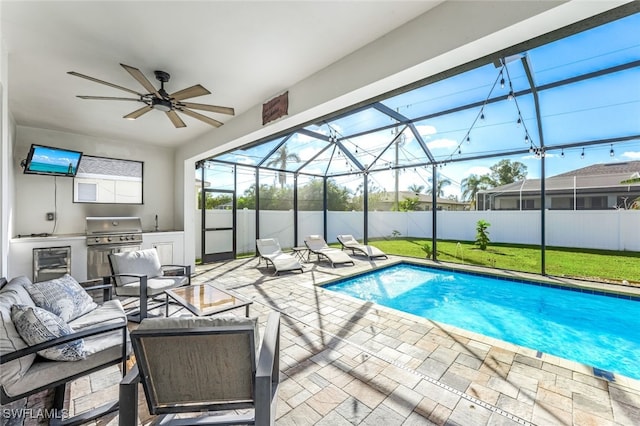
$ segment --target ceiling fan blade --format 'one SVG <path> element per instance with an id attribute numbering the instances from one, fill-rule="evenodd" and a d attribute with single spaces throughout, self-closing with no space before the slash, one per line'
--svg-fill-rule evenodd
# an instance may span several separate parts
<path id="1" fill-rule="evenodd" d="M 131 101 L 142 102 L 139 98 L 135 98 L 115 97 L 93 96 L 88 96 L 78 95 L 77 97 L 82 99 L 99 100 L 112 100 L 127 101 Z"/>
<path id="2" fill-rule="evenodd" d="M 233 108 L 205 104 L 186 102 L 181 102 L 180 104 L 187 108 L 201 110 L 231 115 L 234 115 L 235 113 Z"/>
<path id="3" fill-rule="evenodd" d="M 186 125 L 178 115 L 175 111 L 167 111 L 166 114 L 176 128 L 181 128 L 186 127 Z"/>
<path id="4" fill-rule="evenodd" d="M 162 97 L 157 90 L 153 85 L 144 75 L 139 69 L 121 63 L 120 65 L 127 71 L 150 93 L 155 94 L 158 98 L 162 98 Z"/>
<path id="5" fill-rule="evenodd" d="M 208 90 L 201 85 L 197 84 L 188 88 L 178 91 L 169 95 L 172 99 L 179 101 L 185 99 L 204 95 L 211 94 Z"/>
<path id="6" fill-rule="evenodd" d="M 152 110 L 153 108 L 150 106 L 146 106 L 144 107 L 139 109 L 129 114 L 124 116 L 123 118 L 128 119 L 135 119 Z"/>
<path id="7" fill-rule="evenodd" d="M 75 72 L 71 71 L 67 73 L 69 74 L 78 77 L 86 79 L 94 82 L 112 87 L 121 90 L 140 96 L 144 96 L 142 94 L 130 89 L 111 83 L 101 80 L 85 75 Z"/>
<path id="8" fill-rule="evenodd" d="M 214 119 L 211 118 L 203 115 L 194 111 L 188 110 L 190 109 L 182 108 L 184 109 L 180 109 L 180 111 L 192 117 L 211 125 L 215 127 L 219 127 L 224 124 L 223 123 Z"/>

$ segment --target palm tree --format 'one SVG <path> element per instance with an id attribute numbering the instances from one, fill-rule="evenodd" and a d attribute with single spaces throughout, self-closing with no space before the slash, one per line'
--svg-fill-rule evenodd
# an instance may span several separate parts
<path id="1" fill-rule="evenodd" d="M 444 177 L 440 177 L 437 181 L 436 188 L 436 195 L 437 197 L 441 197 L 445 196 L 443 190 L 445 186 L 451 185 L 452 181 L 448 178 Z M 427 192 L 427 194 L 433 194 L 433 185 Z M 434 181 L 430 179 L 428 179 L 432 182 Z"/>
<path id="2" fill-rule="evenodd" d="M 282 145 L 276 152 L 276 156 L 266 164 L 267 167 L 274 166 L 282 170 L 278 172 L 278 178 L 281 188 L 284 188 L 286 181 L 286 177 L 287 173 L 283 170 L 286 170 L 287 163 L 291 160 L 296 162 L 300 162 L 299 154 L 288 152 L 286 145 Z"/>
<path id="3" fill-rule="evenodd" d="M 424 187 L 426 186 L 422 185 L 413 184 L 408 187 L 408 190 L 415 193 L 416 194 L 422 193 L 422 191 L 426 188 Z"/>
<path id="4" fill-rule="evenodd" d="M 479 176 L 474 174 L 470 174 L 467 178 L 463 179 L 461 183 L 462 195 L 462 200 L 469 200 L 473 203 L 475 202 L 475 198 L 478 191 L 488 189 L 494 186 L 492 181 L 489 175 L 485 175 Z"/>

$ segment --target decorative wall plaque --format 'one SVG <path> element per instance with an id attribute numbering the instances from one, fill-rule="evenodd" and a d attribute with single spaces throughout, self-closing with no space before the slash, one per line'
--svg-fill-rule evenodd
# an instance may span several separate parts
<path id="1" fill-rule="evenodd" d="M 263 125 L 278 119 L 288 114 L 288 91 L 270 100 L 263 104 L 262 115 Z"/>

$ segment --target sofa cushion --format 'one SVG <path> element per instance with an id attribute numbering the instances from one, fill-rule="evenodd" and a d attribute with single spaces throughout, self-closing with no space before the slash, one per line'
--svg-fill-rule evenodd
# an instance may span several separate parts
<path id="1" fill-rule="evenodd" d="M 18 332 L 25 342 L 30 345 L 35 345 L 41 343 L 60 337 L 71 334 L 75 331 L 58 316 L 46 310 L 41 308 L 22 305 L 13 305 L 11 311 L 11 317 Z M 69 342 L 39 351 L 38 354 L 43 357 L 48 359 L 62 361 L 75 361 L 86 358 L 83 339 L 80 339 L 75 341 Z"/>
<path id="2" fill-rule="evenodd" d="M 21 304 L 29 306 L 35 306 L 24 286 L 31 283 L 28 278 L 23 276 L 14 278 L 0 290 L 0 318 L 3 322 L 0 326 L 0 354 L 7 354 L 28 347 L 27 343 L 20 336 L 15 327 L 11 318 L 11 306 L 17 304 Z M 31 354 L 3 364 L 0 368 L 0 383 L 4 386 L 19 381 L 32 365 L 36 357 L 36 354 Z"/>
<path id="3" fill-rule="evenodd" d="M 47 281 L 29 284 L 25 286 L 36 306 L 40 307 L 60 317 L 63 321 L 68 322 L 96 308 L 97 305 L 86 291 L 75 279 L 66 273 L 63 277 Z"/>
<path id="4" fill-rule="evenodd" d="M 160 261 L 155 248 L 147 249 L 135 251 L 110 254 L 110 261 L 114 274 L 124 274 L 131 273 L 145 275 L 149 278 L 162 276 L 163 272 Z M 136 277 L 116 277 L 115 281 L 117 286 L 121 286 L 132 282 L 139 281 Z"/>

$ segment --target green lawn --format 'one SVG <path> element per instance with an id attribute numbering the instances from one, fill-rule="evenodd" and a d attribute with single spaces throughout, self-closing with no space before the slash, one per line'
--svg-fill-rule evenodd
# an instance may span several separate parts
<path id="1" fill-rule="evenodd" d="M 640 285 L 640 252 L 599 250 L 555 247 L 546 247 L 546 273 L 550 275 L 580 278 L 599 281 L 618 282 L 625 280 L 633 284 Z M 439 241 L 437 242 L 438 260 L 442 261 L 467 264 L 536 273 L 541 273 L 541 254 L 538 246 L 490 243 L 486 251 L 482 251 L 471 242 Z M 431 239 L 407 238 L 385 240 L 373 240 L 368 242 L 389 254 L 421 258 L 426 256 L 421 247 L 425 244 L 431 245 Z"/>

